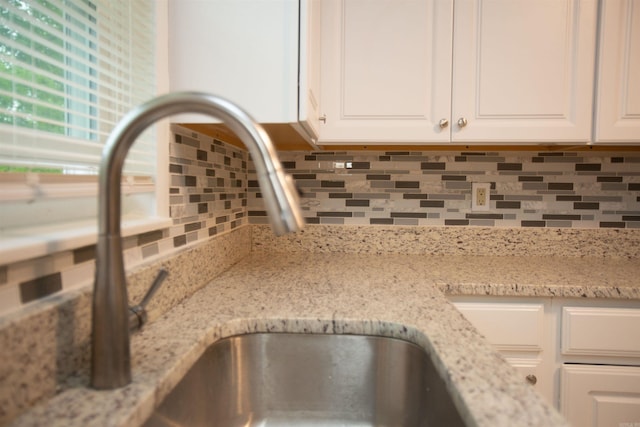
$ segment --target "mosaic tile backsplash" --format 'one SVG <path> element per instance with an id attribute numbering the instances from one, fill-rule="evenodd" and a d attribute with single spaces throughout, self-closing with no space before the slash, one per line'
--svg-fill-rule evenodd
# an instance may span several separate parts
<path id="1" fill-rule="evenodd" d="M 308 224 L 363 225 L 533 227 L 613 228 L 640 228 L 640 154 L 632 152 L 579 151 L 575 152 L 522 152 L 514 151 L 492 152 L 414 152 L 410 151 L 384 152 L 351 151 L 347 152 L 280 152 L 282 163 L 294 177 L 301 194 L 301 203 Z M 261 203 L 258 185 L 254 175 L 249 174 L 248 215 L 252 224 L 266 224 L 266 214 Z M 489 212 L 474 212 L 471 208 L 471 189 L 474 182 L 491 184 Z"/>
<path id="2" fill-rule="evenodd" d="M 125 262 L 128 270 L 163 256 L 167 256 L 217 235 L 228 232 L 248 223 L 246 217 L 247 159 L 249 154 L 235 146 L 174 126 L 170 150 L 169 170 L 170 178 L 170 215 L 174 224 L 170 227 L 128 237 L 123 241 Z M 92 283 L 95 269 L 95 244 L 73 250 L 61 252 L 12 264 L 0 266 L 0 314 L 11 311 L 33 301 Z"/>
<path id="3" fill-rule="evenodd" d="M 307 223 L 329 225 L 440 226 L 604 228 L 640 228 L 640 154 L 632 151 L 521 152 L 517 151 L 484 152 L 466 151 L 429 152 L 409 151 L 366 151 L 328 152 L 279 152 L 283 165 L 294 177 L 302 196 L 301 201 Z M 125 238 L 125 260 L 129 268 L 172 254 L 222 233 L 250 224 L 267 224 L 267 220 L 256 178 L 248 154 L 242 149 L 174 125 L 169 160 L 171 227 Z M 0 267 L 0 314 L 11 311 L 31 302 L 91 283 L 94 275 L 95 246 L 89 246 Z M 491 182 L 490 212 L 471 211 L 471 186 L 473 182 Z"/>

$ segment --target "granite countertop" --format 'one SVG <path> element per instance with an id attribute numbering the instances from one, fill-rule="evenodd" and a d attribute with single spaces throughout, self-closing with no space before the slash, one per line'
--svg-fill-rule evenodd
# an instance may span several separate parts
<path id="1" fill-rule="evenodd" d="M 133 384 L 115 391 L 97 391 L 85 388 L 86 377 L 75 379 L 77 384 L 44 404 L 32 409 L 14 422 L 15 426 L 139 426 L 211 343 L 223 337 L 254 332 L 340 333 L 377 335 L 401 338 L 418 344 L 430 354 L 469 425 L 486 426 L 567 426 L 563 418 L 517 375 L 516 370 L 507 364 L 447 300 L 446 294 L 620 298 L 640 300 L 640 288 L 637 284 L 640 268 L 634 260 L 592 258 L 476 257 L 401 255 L 313 254 L 304 253 L 283 254 L 254 252 L 191 297 L 148 325 L 132 337 Z"/>

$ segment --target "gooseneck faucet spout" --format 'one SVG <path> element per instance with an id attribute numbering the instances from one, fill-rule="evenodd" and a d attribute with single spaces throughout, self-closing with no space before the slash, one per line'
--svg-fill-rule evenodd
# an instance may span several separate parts
<path id="1" fill-rule="evenodd" d="M 182 92 L 161 96 L 141 105 L 127 114 L 113 130 L 104 147 L 99 178 L 98 221 L 98 238 L 96 258 L 96 271 L 93 300 L 91 386 L 98 389 L 112 389 L 121 387 L 131 382 L 131 368 L 128 300 L 122 248 L 121 225 L 121 184 L 122 170 L 126 155 L 138 136 L 151 124 L 169 116 L 182 113 L 194 113 L 206 115 L 220 120 L 234 132 L 246 146 L 253 160 L 265 204 L 273 231 L 278 235 L 299 230 L 305 224 L 298 204 L 297 193 L 290 177 L 284 173 L 273 146 L 266 132 L 245 112 L 233 103 L 213 95 L 194 92 Z"/>

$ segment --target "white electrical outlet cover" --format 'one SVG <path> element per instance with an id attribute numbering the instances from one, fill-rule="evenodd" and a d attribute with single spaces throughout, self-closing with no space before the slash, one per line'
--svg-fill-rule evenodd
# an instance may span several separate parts
<path id="1" fill-rule="evenodd" d="M 491 183 L 472 183 L 472 191 L 471 210 L 476 212 L 481 211 L 490 211 L 490 193 Z M 484 204 L 478 196 L 481 191 L 484 191 L 485 197 Z"/>

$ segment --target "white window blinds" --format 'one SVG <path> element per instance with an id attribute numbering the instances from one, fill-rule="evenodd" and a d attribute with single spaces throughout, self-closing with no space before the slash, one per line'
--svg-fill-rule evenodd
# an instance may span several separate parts
<path id="1" fill-rule="evenodd" d="M 127 111 L 156 95 L 155 62 L 154 0 L 3 0 L 0 6 L 0 170 L 90 174 L 96 173 L 104 143 L 111 130 Z M 128 155 L 125 170 L 128 174 L 149 175 L 155 171 L 155 143 L 152 132 L 146 132 L 136 143 Z"/>

